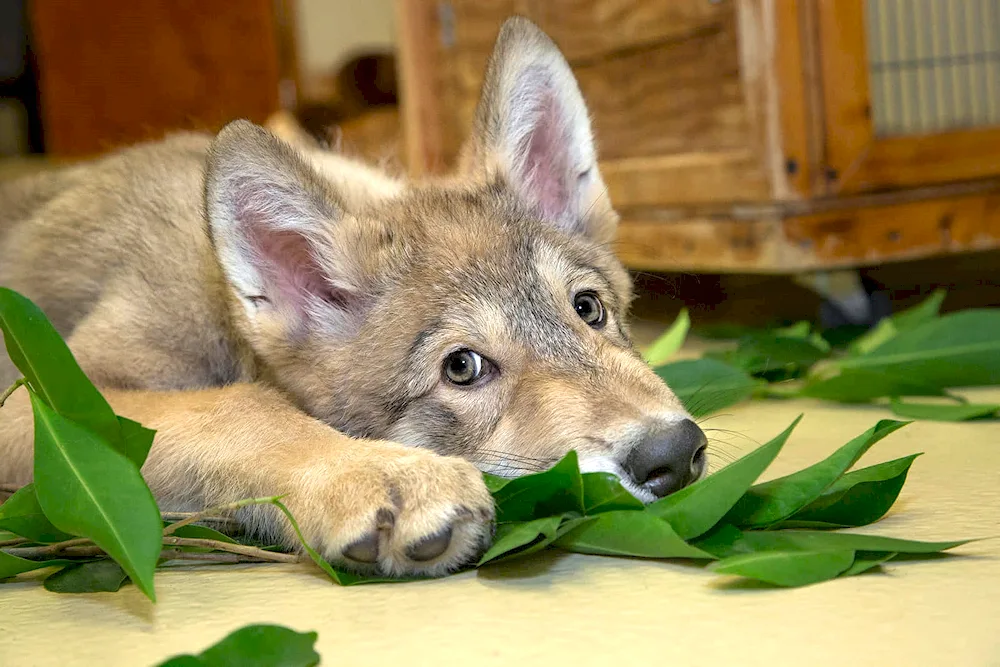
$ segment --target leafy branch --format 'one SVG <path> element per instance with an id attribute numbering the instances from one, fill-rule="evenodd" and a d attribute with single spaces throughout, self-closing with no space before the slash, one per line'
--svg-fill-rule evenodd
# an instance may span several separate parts
<path id="1" fill-rule="evenodd" d="M 850 469 L 870 447 L 906 424 L 885 419 L 811 467 L 780 479 L 755 484 L 792 434 L 798 420 L 776 438 L 706 478 L 646 507 L 631 496 L 611 474 L 580 472 L 574 451 L 548 470 L 511 480 L 485 475 L 496 505 L 498 521 L 495 540 L 476 567 L 525 556 L 549 547 L 584 553 L 651 558 L 681 558 L 711 565 L 718 573 L 735 574 L 780 586 L 798 586 L 859 573 L 902 554 L 932 554 L 961 545 L 963 541 L 923 542 L 843 532 L 838 529 L 868 525 L 886 514 L 896 500 L 916 455 L 857 470 Z M 250 498 L 196 512 L 161 515 L 140 472 L 155 432 L 116 414 L 80 370 L 65 344 L 34 304 L 12 291 L 0 288 L 0 323 L 10 358 L 21 371 L 35 417 L 34 483 L 21 487 L 1 485 L 11 495 L 0 507 L 0 579 L 35 570 L 59 568 L 42 581 L 46 589 L 59 592 L 114 591 L 130 580 L 154 601 L 154 571 L 166 561 L 177 559 L 221 563 L 252 562 L 300 562 L 301 556 L 242 542 L 203 524 L 234 528 L 233 514 L 251 505 L 270 504 L 283 513 L 302 543 L 302 549 L 334 582 L 345 585 L 399 580 L 353 574 L 333 567 L 303 540 L 294 517 L 279 497 Z M 917 316 L 903 317 L 876 341 L 856 343 L 861 355 L 835 359 L 827 345 L 805 326 L 741 343 L 730 355 L 663 364 L 658 370 L 694 414 L 705 414 L 762 392 L 776 376 L 797 381 L 814 367 L 826 377 L 863 372 L 882 378 L 883 386 L 939 387 L 970 379 L 955 370 L 955 356 L 985 349 L 981 343 L 958 342 L 947 317 L 936 318 L 926 325 Z M 655 349 L 659 358 L 666 359 L 682 344 L 690 323 L 683 316 Z M 912 375 L 909 363 L 920 356 L 934 381 Z M 825 381 L 809 375 L 797 395 L 807 395 Z M 932 325 L 946 332 L 944 344 L 922 328 Z M 995 379 L 990 369 L 972 377 L 980 381 Z M 992 319 L 997 313 L 975 312 L 975 319 Z M 985 368 L 1000 362 L 989 356 Z"/>
<path id="2" fill-rule="evenodd" d="M 666 362 L 681 346 L 691 323 L 685 310 L 671 328 L 650 346 L 645 356 L 693 415 L 700 417 L 753 397 L 785 399 L 800 397 L 843 403 L 882 403 L 903 418 L 957 421 L 995 417 L 1000 410 L 999 404 L 971 404 L 951 391 L 957 388 L 1000 384 L 1000 312 L 996 309 L 967 310 L 942 316 L 939 312 L 946 293 L 940 289 L 918 306 L 881 321 L 873 330 L 843 340 L 836 331 L 817 332 L 807 321 L 774 330 L 741 330 L 730 348 L 706 353 L 703 358 Z"/>

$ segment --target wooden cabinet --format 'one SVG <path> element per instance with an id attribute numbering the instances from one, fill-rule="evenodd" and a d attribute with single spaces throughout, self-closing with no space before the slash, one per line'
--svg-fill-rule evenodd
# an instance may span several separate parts
<path id="1" fill-rule="evenodd" d="M 501 22 L 514 12 L 532 18 L 558 42 L 576 74 L 591 111 L 610 197 L 623 216 L 618 247 L 625 262 L 638 269 L 699 271 L 784 272 L 837 268 L 1000 246 L 1000 0 L 628 0 L 398 0 L 404 129 L 409 167 L 416 175 L 449 169 L 470 124 L 487 58 Z"/>
<path id="2" fill-rule="evenodd" d="M 85 156 L 130 143 L 162 136 L 165 132 L 181 129 L 216 129 L 233 118 L 244 117 L 260 122 L 295 99 L 281 99 L 283 87 L 294 96 L 295 67 L 291 0 L 151 0 L 66 2 L 58 0 L 33 0 L 29 7 L 38 74 L 46 152 L 56 157 Z"/>

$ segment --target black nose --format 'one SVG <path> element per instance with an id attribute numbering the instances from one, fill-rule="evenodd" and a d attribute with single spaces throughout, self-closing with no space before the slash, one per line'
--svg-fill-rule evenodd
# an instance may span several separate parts
<path id="1" fill-rule="evenodd" d="M 705 452 L 707 441 L 705 434 L 692 420 L 686 419 L 677 423 L 652 427 L 647 432 L 640 443 L 628 456 L 626 467 L 634 481 L 659 497 L 664 497 L 690 484 L 700 476 L 705 466 Z"/>

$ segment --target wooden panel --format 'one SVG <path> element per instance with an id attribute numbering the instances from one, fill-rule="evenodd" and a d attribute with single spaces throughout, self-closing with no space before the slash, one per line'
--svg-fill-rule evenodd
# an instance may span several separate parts
<path id="1" fill-rule="evenodd" d="M 735 11 L 729 5 L 729 10 L 716 29 L 686 39 L 628 53 L 608 60 L 576 67 L 575 72 L 592 114 L 601 156 L 606 159 L 748 148 L 750 131 L 740 78 Z"/>
<path id="2" fill-rule="evenodd" d="M 907 187 L 923 184 L 976 179 L 1000 173 L 1000 129 L 980 129 L 913 137 L 896 137 L 873 140 L 857 165 L 851 165 L 838 181 L 839 190 L 850 192 L 871 190 L 889 187 Z"/>
<path id="3" fill-rule="evenodd" d="M 826 133 L 825 149 L 827 165 L 826 171 L 831 193 L 849 193 L 891 187 L 909 186 L 979 178 L 1000 174 L 1000 128 L 881 138 L 875 136 L 871 113 L 864 14 L 862 0 L 820 0 L 817 4 Z"/>
<path id="4" fill-rule="evenodd" d="M 279 108 L 280 69 L 276 27 L 271 0 L 245 0 L 237 4 L 220 0 L 133 0 L 127 3 L 105 0 L 72 3 L 53 0 L 36 0 L 30 4 L 38 63 L 47 149 L 57 155 L 91 154 L 118 145 L 161 135 L 175 128 L 215 128 L 233 118 L 246 117 L 261 123 Z"/>
<path id="5" fill-rule="evenodd" d="M 439 41 L 440 27 L 436 4 L 422 0 L 398 0 L 396 7 L 397 34 L 400 74 L 400 108 L 406 165 L 411 175 L 417 177 L 440 170 L 453 157 L 443 143 L 447 117 L 440 101 L 445 92 L 444 64 Z"/>
<path id="6" fill-rule="evenodd" d="M 749 130 L 739 75 L 735 9 L 727 3 L 703 11 L 689 8 L 685 1 L 666 11 L 704 17 L 698 29 L 687 30 L 685 39 L 652 44 L 596 61 L 583 62 L 574 68 L 592 115 L 602 160 L 669 155 L 678 153 L 745 150 L 749 145 Z M 513 0 L 452 0 L 447 6 L 447 24 L 442 26 L 440 15 L 428 23 L 418 48 L 430 53 L 437 47 L 429 43 L 438 34 L 445 42 L 436 61 L 428 58 L 424 65 L 404 64 L 404 70 L 430 67 L 436 63 L 443 79 L 437 84 L 425 83 L 423 95 L 412 86 L 404 89 L 405 105 L 421 107 L 404 112 L 408 126 L 420 121 L 411 114 L 437 118 L 433 126 L 426 120 L 417 132 L 425 138 L 409 138 L 408 143 L 435 143 L 440 158 L 431 158 L 425 147 L 423 160 L 440 159 L 438 171 L 452 163 L 472 122 L 486 64 L 502 21 L 525 6 Z M 404 54 L 412 52 L 402 37 L 417 32 L 400 23 Z M 650 11 L 646 2 L 636 2 L 637 11 Z M 533 3 L 528 13 L 543 11 L 540 3 Z M 591 14 L 597 12 L 602 3 L 592 3 Z M 688 29 L 695 25 L 694 17 L 689 19 Z M 552 23 L 556 15 L 546 13 Z M 608 33 L 625 32 L 609 28 Z"/>
<path id="7" fill-rule="evenodd" d="M 758 155 L 771 186 L 772 198 L 779 200 L 801 199 L 813 195 L 812 183 L 821 161 L 821 128 L 816 131 L 819 84 L 816 70 L 814 42 L 808 24 L 813 4 L 782 2 L 778 0 L 739 0 L 737 5 L 739 21 L 740 68 L 754 141 L 753 148 Z"/>
<path id="8" fill-rule="evenodd" d="M 701 217 L 667 221 L 623 218 L 616 247 L 623 261 L 631 268 L 664 271 L 729 272 L 784 274 L 806 271 L 858 267 L 889 262 L 1000 248 L 1000 194 L 993 192 L 972 195 L 830 211 L 783 218 L 768 213 L 758 219 L 740 220 Z"/>
<path id="9" fill-rule="evenodd" d="M 533 0 L 529 5 L 528 15 L 557 42 L 570 62 L 594 60 L 618 52 L 646 45 L 687 38 L 697 33 L 719 29 L 719 23 L 732 12 L 727 3 L 702 0 Z"/>
<path id="10" fill-rule="evenodd" d="M 758 158 L 748 150 L 716 153 L 695 153 L 664 157 L 636 158 L 606 161 L 600 165 L 611 200 L 617 208 L 624 211 L 630 207 L 680 205 L 719 202 L 758 202 L 770 199 L 770 190 Z"/>
<path id="11" fill-rule="evenodd" d="M 817 262 L 824 265 L 847 264 L 876 264 L 884 261 L 923 257 L 954 252 L 991 249 L 1000 246 L 1000 194 L 950 198 L 803 216 L 788 219 L 783 223 L 785 237 L 789 243 L 799 247 Z"/>
<path id="12" fill-rule="evenodd" d="M 450 4 L 453 14 L 451 32 L 453 45 L 445 51 L 445 67 L 448 75 L 446 99 L 450 116 L 445 132 L 449 135 L 447 153 L 455 157 L 471 127 L 479 97 L 487 63 L 503 21 L 523 8 L 513 0 L 453 0 Z"/>
<path id="13" fill-rule="evenodd" d="M 654 271 L 735 272 L 783 272 L 785 269 L 781 255 L 781 246 L 775 239 L 780 231 L 780 220 L 724 220 L 709 218 L 691 218 L 674 221 L 652 221 L 626 218 L 621 221 L 615 248 L 617 254 L 629 268 Z"/>

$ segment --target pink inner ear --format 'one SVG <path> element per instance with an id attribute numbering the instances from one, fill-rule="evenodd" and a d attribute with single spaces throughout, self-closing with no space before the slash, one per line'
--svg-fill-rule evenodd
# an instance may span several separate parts
<path id="1" fill-rule="evenodd" d="M 562 225 L 573 224 L 573 194 L 571 186 L 572 169 L 568 152 L 569 133 L 560 103 L 550 88 L 545 85 L 545 90 L 537 101 L 531 127 L 526 138 L 521 178 L 526 196 L 535 203 L 540 213 L 545 219 L 557 222 Z"/>
<path id="2" fill-rule="evenodd" d="M 270 300 L 289 305 L 299 317 L 307 314 L 310 301 L 317 298 L 325 300 L 325 294 L 330 291 L 325 277 L 314 256 L 308 240 L 300 233 L 293 231 L 279 231 L 267 230 L 258 224 L 249 224 L 247 232 L 255 253 L 260 260 L 260 268 L 265 277 Z"/>

